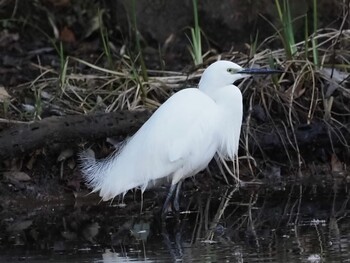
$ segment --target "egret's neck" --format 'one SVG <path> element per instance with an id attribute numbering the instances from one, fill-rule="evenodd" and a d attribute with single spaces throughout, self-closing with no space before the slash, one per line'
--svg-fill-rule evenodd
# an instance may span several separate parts
<path id="1" fill-rule="evenodd" d="M 233 158 L 237 152 L 239 144 L 239 139 L 241 128 L 243 113 L 243 107 L 242 96 L 241 92 L 238 87 L 232 85 L 228 85 L 217 89 L 215 92 L 210 92 L 209 96 L 215 101 L 218 107 L 220 114 L 221 124 L 220 128 L 221 140 L 221 146 L 218 152 L 223 156 Z"/>
<path id="2" fill-rule="evenodd" d="M 221 84 L 222 80 L 216 76 L 212 76 L 208 77 L 205 73 L 206 73 L 205 71 L 201 78 L 199 84 L 199 89 L 203 92 L 207 94 L 208 96 L 212 97 L 212 95 L 216 92 L 217 88 L 218 87 L 222 87 L 226 85 L 223 83 L 222 82 Z"/>
<path id="3" fill-rule="evenodd" d="M 239 104 L 238 105 L 242 106 L 242 94 L 240 90 L 237 86 L 233 85 L 227 85 L 222 87 L 216 88 L 216 90 L 210 92 L 211 96 L 217 103 L 219 105 L 225 106 L 231 108 L 231 106 L 235 105 Z"/>

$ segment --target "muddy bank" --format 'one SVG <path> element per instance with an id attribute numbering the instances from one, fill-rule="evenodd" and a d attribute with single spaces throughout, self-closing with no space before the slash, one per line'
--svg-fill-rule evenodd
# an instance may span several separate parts
<path id="1" fill-rule="evenodd" d="M 2 203 L 0 214 L 0 247 L 2 257 L 14 257 L 10 254 L 15 251 L 18 258 L 26 257 L 24 251 L 38 251 L 35 253 L 64 254 L 79 254 L 83 250 L 93 253 L 111 248 L 118 252 L 122 249 L 129 251 L 145 244 L 147 248 L 156 253 L 160 253 L 159 248 L 177 258 L 181 258 L 186 247 L 199 245 L 205 240 L 218 243 L 219 247 L 224 247 L 229 244 L 240 244 L 253 249 L 273 247 L 280 238 L 294 242 L 299 241 L 299 249 L 310 250 L 304 237 L 317 230 L 325 245 L 324 250 L 334 249 L 340 241 L 341 233 L 348 233 L 350 220 L 347 215 L 349 196 L 346 183 L 341 179 L 336 179 L 322 176 L 316 180 L 312 177 L 272 185 L 262 184 L 251 184 L 239 189 L 226 187 L 196 191 L 185 189 L 182 197 L 181 208 L 183 212 L 178 219 L 170 218 L 165 223 L 160 221 L 159 213 L 162 204 L 159 192 L 146 192 L 141 213 L 139 194 L 128 195 L 124 201 L 126 205 L 116 200 L 113 204 L 99 203 L 97 198 L 90 196 L 88 200 L 79 196 L 65 203 L 49 201 L 43 201 L 39 203 L 35 200 L 16 198 L 7 203 Z"/>

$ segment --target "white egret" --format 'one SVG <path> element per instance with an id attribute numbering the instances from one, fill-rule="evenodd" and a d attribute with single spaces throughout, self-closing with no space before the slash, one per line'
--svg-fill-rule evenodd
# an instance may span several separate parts
<path id="1" fill-rule="evenodd" d="M 176 188 L 176 184 L 184 179 L 197 173 L 207 167 L 212 158 L 217 154 L 224 158 L 233 159 L 238 152 L 243 110 L 242 95 L 240 89 L 232 84 L 239 79 L 247 77 L 251 74 L 268 74 L 280 72 L 275 70 L 263 69 L 245 69 L 231 61 L 217 61 L 209 66 L 203 73 L 199 83 L 199 88 L 187 88 L 176 93 L 157 109 L 147 122 L 114 154 L 103 160 L 97 160 L 93 157 L 82 154 L 82 171 L 88 184 L 93 192 L 100 191 L 100 195 L 104 201 L 111 199 L 134 188 L 139 188 L 143 191 L 157 180 L 167 178 L 171 183 L 169 194 L 165 204 L 169 204 Z M 174 208 L 178 210 L 178 203 L 176 203 Z M 177 202 L 178 190 L 175 198 Z"/>

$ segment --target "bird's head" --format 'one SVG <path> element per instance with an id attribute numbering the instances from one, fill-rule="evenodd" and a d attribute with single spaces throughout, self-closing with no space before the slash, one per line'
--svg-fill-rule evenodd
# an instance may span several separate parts
<path id="1" fill-rule="evenodd" d="M 268 74 L 281 73 L 282 71 L 272 69 L 252 68 L 243 68 L 237 64 L 230 61 L 221 60 L 213 63 L 203 72 L 201 79 L 199 83 L 199 87 L 203 92 L 209 91 L 209 89 L 217 88 L 233 84 L 236 81 L 243 78 L 249 77 L 254 74 Z"/>

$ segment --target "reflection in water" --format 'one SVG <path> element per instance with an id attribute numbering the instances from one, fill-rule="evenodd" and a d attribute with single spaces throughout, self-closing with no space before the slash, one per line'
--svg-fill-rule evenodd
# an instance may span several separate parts
<path id="1" fill-rule="evenodd" d="M 106 263 L 114 263 L 130 261 L 137 263 L 138 262 L 144 262 L 148 263 L 155 262 L 152 260 L 148 260 L 150 259 L 145 258 L 141 260 L 138 260 L 134 258 L 128 257 L 127 255 L 123 256 L 119 253 L 113 252 L 109 249 L 106 249 L 104 253 L 102 255 L 102 259 L 101 261 L 99 260 L 95 262 Z"/>
<path id="2" fill-rule="evenodd" d="M 139 203 L 132 198 L 125 202 L 129 205 L 125 208 L 100 205 L 64 206 L 48 204 L 32 207 L 8 206 L 1 209 L 0 238 L 0 262 L 26 260 L 26 262 L 41 262 L 48 259 L 52 262 L 122 262 L 130 261 L 141 262 L 195 261 L 200 262 L 258 262 L 262 261 L 275 262 L 336 262 L 350 258 L 350 239 L 349 194 L 344 183 L 332 186 L 319 184 L 293 184 L 277 189 L 259 185 L 248 185 L 243 188 L 222 188 L 217 192 L 190 194 L 190 199 L 182 198 L 183 206 L 179 218 L 171 218 L 165 223 L 160 220 L 159 212 L 162 204 L 162 198 L 158 203 L 152 198 L 144 198 L 143 213 L 139 213 Z"/>

